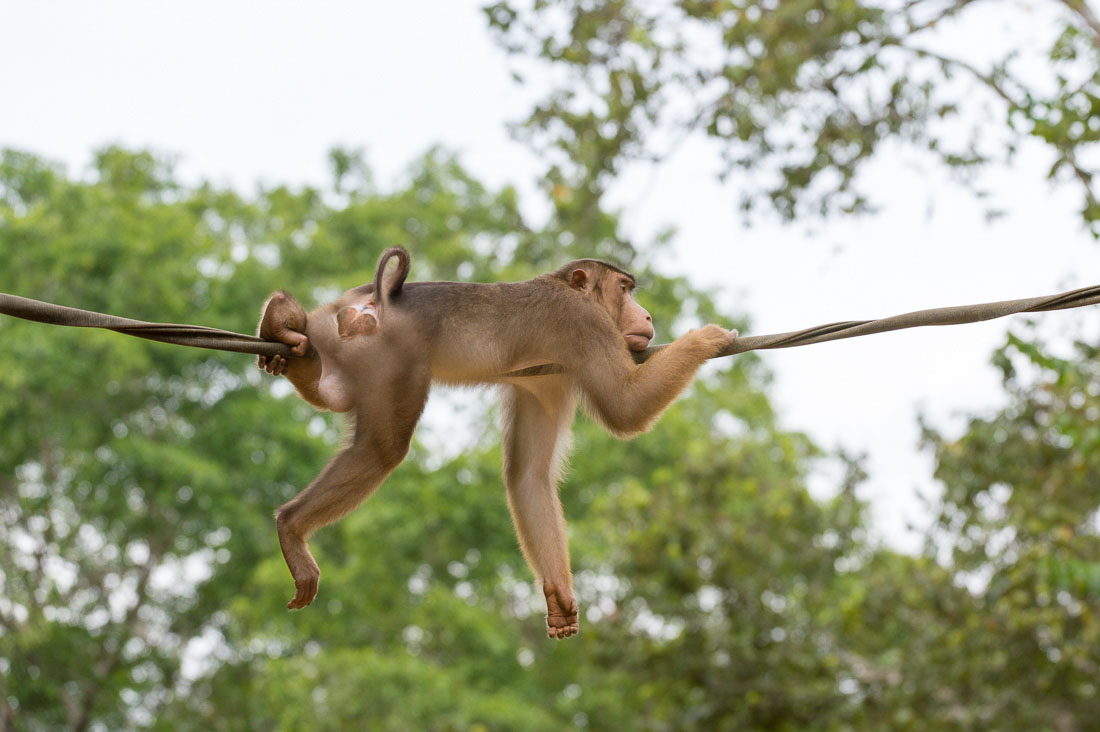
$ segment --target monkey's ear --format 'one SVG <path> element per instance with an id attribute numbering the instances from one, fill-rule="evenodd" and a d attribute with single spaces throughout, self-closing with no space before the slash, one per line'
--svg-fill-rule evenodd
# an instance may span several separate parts
<path id="1" fill-rule="evenodd" d="M 362 308 L 352 305 L 341 309 L 336 315 L 338 335 L 343 338 L 348 338 L 361 335 L 370 335 L 378 330 L 378 322 L 375 316 L 373 308 Z"/>
<path id="2" fill-rule="evenodd" d="M 584 291 L 588 283 L 588 273 L 583 269 L 576 269 L 571 274 L 570 281 L 570 285 L 577 290 Z"/>

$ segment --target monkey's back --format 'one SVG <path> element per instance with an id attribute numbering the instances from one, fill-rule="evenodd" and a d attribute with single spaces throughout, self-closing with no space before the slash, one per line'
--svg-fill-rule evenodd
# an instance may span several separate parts
<path id="1" fill-rule="evenodd" d="M 560 354 L 563 339 L 567 339 L 569 324 L 576 321 L 576 308 L 585 306 L 585 299 L 562 283 L 545 277 L 513 283 L 414 282 L 405 284 L 399 295 L 393 298 L 391 311 L 383 316 L 385 330 L 392 325 L 412 334 L 428 348 L 427 355 L 434 380 L 450 383 L 486 383 L 485 374 L 500 374 L 530 366 L 554 362 L 553 354 Z"/>

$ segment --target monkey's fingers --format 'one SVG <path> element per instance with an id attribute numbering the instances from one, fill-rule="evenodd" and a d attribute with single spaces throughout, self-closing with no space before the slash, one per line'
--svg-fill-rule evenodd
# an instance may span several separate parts
<path id="1" fill-rule="evenodd" d="M 727 344 L 718 352 L 720 353 L 724 352 L 728 348 L 738 339 L 739 333 L 737 329 L 729 329 L 728 332 L 729 338 Z"/>
<path id="2" fill-rule="evenodd" d="M 734 342 L 738 336 L 738 331 L 727 329 L 719 325 L 713 324 L 708 324 L 697 330 L 692 331 L 688 334 L 700 339 L 703 342 L 714 348 L 716 353 L 720 354 Z"/>

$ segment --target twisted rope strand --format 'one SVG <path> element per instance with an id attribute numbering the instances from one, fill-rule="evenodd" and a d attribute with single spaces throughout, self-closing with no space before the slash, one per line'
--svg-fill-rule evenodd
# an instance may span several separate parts
<path id="1" fill-rule="evenodd" d="M 1017 313 L 1051 311 L 1100 304 L 1100 284 L 1050 296 L 1020 299 L 980 304 L 929 309 L 873 320 L 839 322 L 786 333 L 739 338 L 719 356 L 726 356 L 753 350 L 794 347 L 915 327 L 953 325 L 985 321 Z"/>
<path id="2" fill-rule="evenodd" d="M 0 293 L 0 313 L 38 322 L 65 326 L 102 328 L 129 335 L 178 345 L 268 356 L 279 355 L 292 357 L 289 346 L 234 332 L 194 325 L 153 323 L 48 303 L 14 295 Z"/>
<path id="3" fill-rule="evenodd" d="M 1017 313 L 1051 311 L 1100 304 L 1100 284 L 1053 295 L 970 305 L 927 309 L 874 320 L 844 321 L 820 325 L 797 331 L 776 334 L 738 337 L 728 348 L 717 354 L 713 358 L 729 356 L 754 350 L 789 348 L 916 327 L 966 324 L 998 318 Z M 510 372 L 504 376 L 517 377 L 560 373 L 564 370 L 554 363 Z M 668 345 L 653 346 L 632 354 L 637 363 L 642 363 Z"/>
<path id="4" fill-rule="evenodd" d="M 1018 313 L 1052 311 L 1100 304 L 1100 284 L 1054 295 L 971 305 L 929 309 L 873 320 L 845 321 L 820 325 L 797 331 L 767 335 L 739 337 L 726 349 L 713 357 L 724 357 L 755 350 L 795 347 L 915 327 L 951 325 L 979 322 Z M 129 335 L 179 345 L 267 356 L 294 357 L 287 345 L 229 331 L 194 325 L 151 323 L 48 303 L 0 292 L 0 313 L 38 322 L 65 326 L 102 328 Z M 557 364 L 547 364 L 505 373 L 503 379 L 562 373 L 564 368 Z M 633 354 L 635 361 L 641 363 L 668 345 L 657 345 Z"/>

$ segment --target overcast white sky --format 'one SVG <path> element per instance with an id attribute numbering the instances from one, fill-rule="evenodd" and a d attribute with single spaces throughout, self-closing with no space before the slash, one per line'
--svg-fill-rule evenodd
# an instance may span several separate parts
<path id="1" fill-rule="evenodd" d="M 396 180 L 408 162 L 436 142 L 457 150 L 474 173 L 491 184 L 515 183 L 528 191 L 538 164 L 528 151 L 508 138 L 504 123 L 521 117 L 533 95 L 511 83 L 504 58 L 491 43 L 475 1 L 425 0 L 415 3 L 315 2 L 103 1 L 55 0 L 35 3 L 0 2 L 0 145 L 28 149 L 83 171 L 94 148 L 113 141 L 179 155 L 181 173 L 251 189 L 253 182 L 324 183 L 329 179 L 325 153 L 335 144 L 365 148 L 381 183 Z M 901 153 L 876 162 L 865 177 L 883 210 L 875 217 L 815 224 L 813 233 L 765 222 L 747 230 L 735 214 L 735 195 L 714 180 L 715 156 L 704 144 L 688 143 L 671 163 L 655 171 L 636 171 L 615 192 L 628 233 L 641 240 L 669 223 L 680 231 L 664 268 L 720 290 L 727 311 L 751 315 L 754 334 L 791 330 L 831 321 L 877 317 L 921 308 L 1047 294 L 1100 281 L 1100 249 L 1079 225 L 1077 189 L 1051 187 L 1044 178 L 1051 161 L 1040 148 L 1026 148 L 1012 169 L 996 176 L 994 191 L 1011 214 L 989 225 L 977 200 Z M 916 493 L 935 491 L 929 458 L 917 452 L 916 414 L 920 408 L 937 424 L 959 427 L 959 414 L 991 411 L 1004 399 L 989 359 L 1012 320 L 977 325 L 916 330 L 764 354 L 777 376 L 773 395 L 788 428 L 804 430 L 824 446 L 868 452 L 871 477 L 865 488 L 880 532 L 898 546 L 913 546 L 902 536 L 905 519 L 919 513 Z M 1038 36 L 992 10 L 940 40 L 945 44 L 965 43 L 975 59 L 988 47 Z M 1100 323 L 1095 313 L 1073 311 L 1043 316 L 1044 332 L 1064 336 L 1085 324 L 1094 338 Z"/>

